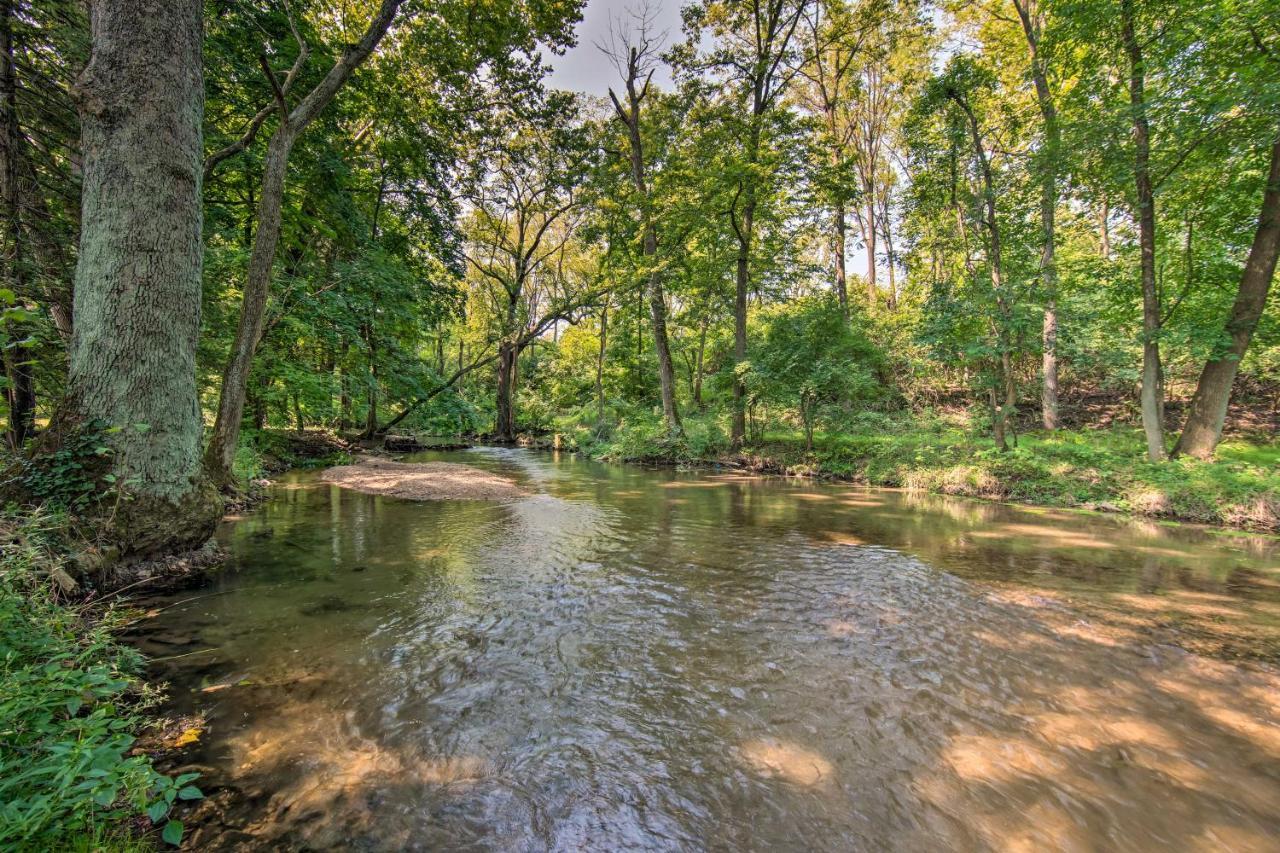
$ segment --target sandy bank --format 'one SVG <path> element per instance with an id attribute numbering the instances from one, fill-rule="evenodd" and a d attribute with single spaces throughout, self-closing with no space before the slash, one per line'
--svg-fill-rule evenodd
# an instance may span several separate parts
<path id="1" fill-rule="evenodd" d="M 512 480 L 468 465 L 442 462 L 406 463 L 372 457 L 356 464 L 329 468 L 321 475 L 324 481 L 343 487 L 366 493 L 415 500 L 505 500 L 528 494 Z"/>

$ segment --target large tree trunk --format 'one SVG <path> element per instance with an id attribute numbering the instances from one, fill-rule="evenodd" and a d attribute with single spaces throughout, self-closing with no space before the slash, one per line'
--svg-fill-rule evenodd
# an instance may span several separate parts
<path id="1" fill-rule="evenodd" d="M 92 57 L 79 82 L 83 158 L 82 229 L 74 292 L 74 323 L 68 382 L 68 411 L 81 422 L 100 420 L 117 429 L 105 438 L 115 452 L 112 465 L 117 484 L 133 498 L 117 504 L 111 533 L 126 554 L 145 554 L 197 546 L 209 537 L 221 511 L 219 501 L 200 476 L 201 415 L 197 398 L 195 360 L 201 313 L 202 239 L 201 173 L 203 97 L 201 0 L 98 0 L 91 5 Z"/>
<path id="2" fill-rule="evenodd" d="M 1199 379 L 1186 422 L 1174 452 L 1204 459 L 1211 458 L 1221 437 L 1232 386 L 1240 364 L 1265 307 L 1280 252 L 1280 137 L 1271 148 L 1269 174 L 1255 235 L 1234 303 L 1223 327 L 1223 338 L 1231 341 L 1226 350 L 1208 360 Z"/>
<path id="3" fill-rule="evenodd" d="M 666 326 L 666 308 L 664 295 L 658 273 L 650 274 L 648 293 L 655 348 L 658 359 L 661 399 L 665 424 L 669 434 L 680 435 L 683 430 L 677 406 L 674 367 Z M 645 237 L 645 253 L 652 261 L 656 253 L 656 243 L 651 227 Z"/>
<path id="4" fill-rule="evenodd" d="M 1145 69 L 1142 50 L 1135 31 L 1133 0 L 1121 0 L 1122 37 L 1129 60 L 1129 92 L 1133 118 L 1135 196 L 1139 235 L 1141 279 L 1143 303 L 1143 353 L 1141 399 L 1142 421 L 1146 437 L 1148 457 L 1155 462 L 1166 458 L 1162 421 L 1163 407 L 1163 388 L 1159 344 L 1161 322 L 1159 296 L 1156 284 L 1156 228 L 1154 194 L 1150 170 L 1150 134 L 1145 101 Z"/>
<path id="5" fill-rule="evenodd" d="M 1056 297 L 1047 294 L 1043 317 L 1042 338 L 1042 389 L 1041 402 L 1043 427 L 1047 430 L 1056 430 L 1060 427 L 1059 408 L 1059 389 L 1056 347 L 1058 332 L 1058 321 Z"/>
<path id="6" fill-rule="evenodd" d="M 514 391 L 516 364 L 520 352 L 515 344 L 509 341 L 503 341 L 499 346 L 497 382 L 495 440 L 502 442 L 513 442 L 516 436 L 514 402 Z"/>
<path id="7" fill-rule="evenodd" d="M 205 466 L 212 480 L 225 490 L 233 486 L 232 467 L 241 424 L 248 378 L 256 350 L 261 338 L 264 315 L 270 291 L 271 275 L 280 235 L 284 187 L 289 155 L 297 138 L 332 99 L 358 66 L 365 61 L 389 29 L 402 0 L 383 0 L 359 42 L 346 48 L 322 80 L 291 111 L 282 100 L 278 105 L 284 114 L 268 145 L 257 216 L 257 226 L 245 286 L 240 320 L 230 356 L 224 372 L 217 416 L 205 459 Z"/>

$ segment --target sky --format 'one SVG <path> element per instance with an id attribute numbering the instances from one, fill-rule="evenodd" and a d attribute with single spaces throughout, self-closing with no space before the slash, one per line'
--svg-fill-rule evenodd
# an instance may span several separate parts
<path id="1" fill-rule="evenodd" d="M 607 56 L 599 48 L 597 44 L 608 39 L 611 21 L 629 22 L 631 18 L 630 11 L 640 8 L 644 0 L 588 0 L 583 17 L 576 27 L 577 44 L 563 56 L 546 56 L 554 70 L 549 81 L 552 87 L 577 91 L 605 97 L 610 86 L 616 89 L 620 86 L 619 76 Z M 681 39 L 679 12 L 682 0 L 647 0 L 649 7 L 655 14 L 654 35 L 666 30 L 666 37 L 662 44 L 663 50 Z M 662 64 L 654 74 L 654 83 L 670 89 L 671 80 L 669 69 Z"/>

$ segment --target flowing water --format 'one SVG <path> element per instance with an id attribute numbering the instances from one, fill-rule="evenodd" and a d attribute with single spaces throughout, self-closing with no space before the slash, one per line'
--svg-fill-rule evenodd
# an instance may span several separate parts
<path id="1" fill-rule="evenodd" d="M 194 849 L 489 850 L 1025 850 L 1280 849 L 1280 682 L 1271 663 L 1231 664 L 1223 656 L 1273 657 L 1280 615 L 1280 549 L 1275 540 L 777 479 L 602 465 L 524 450 L 479 448 L 417 457 L 469 463 L 519 479 L 533 495 L 509 503 L 400 501 L 339 490 L 306 473 L 285 477 L 264 506 L 224 525 L 219 537 L 232 556 L 228 571 L 206 587 L 149 602 L 158 612 L 135 637 L 173 687 L 172 712 L 206 714 L 199 743 L 187 748 L 210 798 L 188 817 Z M 1204 643 L 1215 659 L 1170 646 L 1169 637 Z"/>

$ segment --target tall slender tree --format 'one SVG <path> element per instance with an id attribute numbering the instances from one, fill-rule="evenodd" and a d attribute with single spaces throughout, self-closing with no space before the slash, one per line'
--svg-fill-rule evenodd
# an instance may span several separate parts
<path id="1" fill-rule="evenodd" d="M 689 53 L 695 55 L 704 31 L 715 41 L 709 51 L 691 64 L 719 75 L 732 91 L 732 110 L 741 160 L 727 214 L 738 248 L 735 264 L 734 335 L 734 363 L 742 365 L 747 359 L 747 305 L 752 279 L 752 263 L 758 211 L 767 178 L 760 168 L 769 116 L 778 109 L 800 66 L 798 29 L 812 0 L 754 0 L 749 5 L 717 0 L 707 0 L 685 11 L 690 40 Z M 731 440 L 735 447 L 743 443 L 746 432 L 746 391 L 743 379 L 735 370 Z"/>
<path id="2" fill-rule="evenodd" d="M 860 54 L 876 20 L 875 11 L 856 10 L 842 0 L 823 0 L 811 4 L 804 17 L 804 59 L 801 69 L 804 84 L 797 87 L 797 100 L 820 121 L 820 144 L 829 157 L 829 168 L 822 183 L 823 194 L 831 206 L 832 226 L 831 246 L 834 264 L 834 289 L 843 315 L 849 317 L 847 273 L 847 231 L 848 207 L 854 195 L 848 176 L 858 124 L 857 120 L 858 78 Z"/>
<path id="3" fill-rule="evenodd" d="M 1146 438 L 1148 458 L 1159 462 L 1167 457 L 1163 427 L 1164 405 L 1163 372 L 1160 359 L 1161 305 L 1156 276 L 1156 220 L 1155 197 L 1151 165 L 1151 133 L 1145 89 L 1146 69 L 1143 44 L 1138 35 L 1134 0 L 1120 0 L 1120 23 L 1122 42 L 1126 58 L 1133 145 L 1133 166 L 1135 217 L 1138 225 L 1142 303 L 1142 376 L 1140 394 L 1142 423 Z"/>
<path id="4" fill-rule="evenodd" d="M 1000 450 L 1007 449 L 1006 433 L 1016 405 L 1017 391 L 1014 373 L 1011 334 L 1013 314 L 1004 260 L 1004 235 L 997 203 L 996 180 L 984 131 L 973 103 L 974 78 L 982 73 L 968 61 L 960 58 L 952 62 L 945 77 L 941 81 L 942 94 L 958 108 L 969 136 L 976 165 L 981 209 L 979 220 L 987 237 L 986 250 L 992 293 L 999 315 L 994 322 L 999 381 L 992 384 L 990 395 L 995 441 Z"/>
<path id="5" fill-rule="evenodd" d="M 667 331 L 667 307 L 658 260 L 658 231 L 653 203 L 646 175 L 647 168 L 642 125 L 642 106 L 648 95 L 657 60 L 656 51 L 660 46 L 651 34 L 651 13 L 644 9 L 636 17 L 634 29 L 618 28 L 613 35 L 612 44 L 605 50 L 622 76 L 626 103 L 622 102 L 611 87 L 608 92 L 617 118 L 626 129 L 631 174 L 639 207 L 642 241 L 642 253 L 647 267 L 647 293 L 652 331 L 658 362 L 659 384 L 665 426 L 670 435 L 683 433 L 676 397 L 674 366 Z"/>
<path id="6" fill-rule="evenodd" d="M 403 0 L 383 0 L 359 40 L 344 51 L 321 80 L 293 107 L 286 101 L 289 93 L 279 82 L 264 56 L 262 67 L 271 85 L 280 119 L 268 145 L 256 217 L 257 224 L 244 291 L 239 326 L 223 376 L 217 415 L 204 461 L 211 477 L 222 488 L 230 488 L 233 482 L 232 468 L 253 360 L 262 336 L 264 319 L 281 228 L 281 218 L 288 161 L 295 142 L 345 84 L 355 70 L 366 61 L 389 30 Z"/>
<path id="7" fill-rule="evenodd" d="M 1040 273 L 1045 305 L 1043 313 L 1041 418 L 1044 429 L 1053 430 L 1059 428 L 1058 393 L 1059 387 L 1057 354 L 1058 322 L 1057 300 L 1058 280 L 1055 251 L 1056 239 L 1056 211 L 1058 200 L 1058 162 L 1062 145 L 1055 99 L 1049 84 L 1048 61 L 1043 45 L 1045 14 L 1039 0 L 1012 0 L 1028 47 L 1030 72 L 1042 121 L 1042 136 L 1036 166 L 1039 178 L 1042 243 L 1040 259 Z"/>

